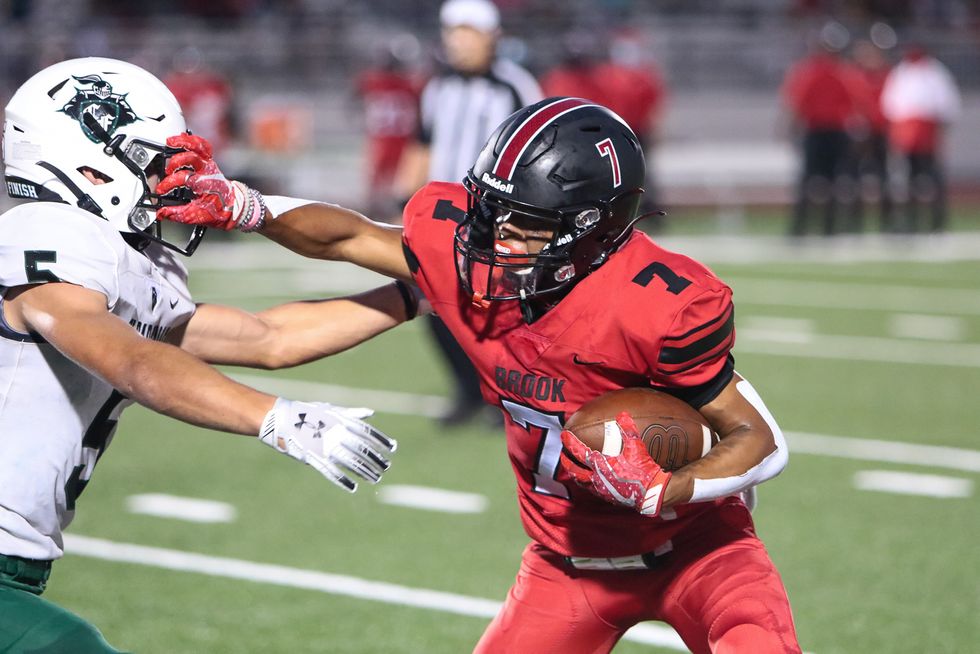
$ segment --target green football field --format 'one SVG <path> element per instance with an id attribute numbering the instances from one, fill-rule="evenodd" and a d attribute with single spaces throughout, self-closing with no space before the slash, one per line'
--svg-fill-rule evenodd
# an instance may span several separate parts
<path id="1" fill-rule="evenodd" d="M 80 502 L 64 559 L 56 564 L 47 597 L 94 621 L 119 648 L 148 653 L 201 652 L 469 653 L 513 579 L 526 538 L 519 524 L 512 475 L 501 432 L 481 426 L 444 432 L 432 418 L 450 392 L 421 324 L 411 322 L 357 349 L 313 365 L 272 373 L 244 372 L 267 389 L 294 397 L 372 406 L 379 411 L 374 422 L 401 442 L 394 465 L 382 484 L 347 496 L 311 471 L 251 440 L 194 429 L 137 407 L 128 411 Z M 808 653 L 976 653 L 980 639 L 980 501 L 977 488 L 980 460 L 980 237 L 962 234 L 944 239 L 788 246 L 780 241 L 683 240 L 669 243 L 707 260 L 735 289 L 738 325 L 737 368 L 762 394 L 786 433 L 792 455 L 784 474 L 761 487 L 755 522 L 788 588 L 802 645 Z M 205 244 L 191 262 L 197 299 L 258 308 L 294 298 L 328 295 L 369 285 L 373 278 L 339 265 L 303 261 L 261 243 Z M 159 494 L 226 503 L 221 522 L 198 522 L 131 511 L 134 495 Z M 652 624 L 632 633 L 614 651 L 627 653 L 680 651 L 668 630 Z M 456 492 L 455 512 L 399 505 L 414 487 Z"/>

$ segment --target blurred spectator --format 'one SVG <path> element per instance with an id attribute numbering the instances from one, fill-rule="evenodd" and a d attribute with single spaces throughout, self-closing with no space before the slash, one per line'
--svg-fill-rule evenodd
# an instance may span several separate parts
<path id="1" fill-rule="evenodd" d="M 396 48 L 387 47 L 376 66 L 362 72 L 355 81 L 356 93 L 362 104 L 367 153 L 368 183 L 365 205 L 368 215 L 384 218 L 397 214 L 397 195 L 394 185 L 395 176 L 406 147 L 414 136 L 418 119 L 418 107 L 421 85 L 408 66 L 405 54 Z"/>
<path id="2" fill-rule="evenodd" d="M 201 51 L 195 47 L 186 47 L 176 52 L 171 72 L 162 79 L 183 108 L 187 126 L 193 133 L 202 136 L 211 142 L 216 156 L 229 144 L 233 137 L 232 125 L 233 121 L 233 94 L 231 85 L 224 76 L 205 67 Z"/>
<path id="3" fill-rule="evenodd" d="M 632 31 L 622 31 L 612 38 L 608 57 L 600 57 L 600 49 L 594 36 L 587 32 L 575 31 L 566 36 L 563 43 L 563 58 L 561 64 L 547 73 L 541 82 L 546 96 L 572 96 L 585 98 L 607 106 L 615 112 L 633 129 L 649 158 L 658 133 L 666 91 L 662 76 L 650 58 L 640 36 Z M 642 211 L 650 211 L 656 208 L 655 182 L 652 178 L 652 166 L 648 166 L 648 178 L 643 199 Z"/>
<path id="4" fill-rule="evenodd" d="M 500 33 L 499 10 L 490 0 L 448 0 L 441 6 L 440 19 L 447 67 L 427 83 L 422 93 L 418 139 L 409 149 L 403 158 L 396 183 L 406 199 L 428 180 L 458 182 L 462 180 L 493 130 L 514 111 L 541 99 L 541 91 L 533 77 L 514 63 L 496 56 L 496 48 Z M 477 416 L 484 405 L 477 378 L 473 365 L 437 316 L 430 316 L 430 325 L 437 344 L 449 363 L 454 379 L 454 405 L 441 421 L 446 425 L 461 424 Z"/>
<path id="5" fill-rule="evenodd" d="M 561 61 L 558 66 L 546 72 L 540 83 L 545 97 L 564 96 L 579 97 L 602 103 L 602 92 L 596 78 L 595 69 L 600 59 L 600 48 L 594 33 L 583 30 L 576 30 L 567 34 L 562 41 Z"/>
<path id="6" fill-rule="evenodd" d="M 862 121 L 860 128 L 852 132 L 852 171 L 859 186 L 853 203 L 851 231 L 862 231 L 865 200 L 874 199 L 878 201 L 880 209 L 880 227 L 882 231 L 894 231 L 893 203 L 888 174 L 888 122 L 881 109 L 881 94 L 891 66 L 883 50 L 867 39 L 855 42 L 851 52 L 856 72 L 855 81 L 858 86 L 856 92 L 860 102 Z"/>
<path id="7" fill-rule="evenodd" d="M 802 172 L 790 229 L 791 236 L 801 236 L 808 231 L 811 207 L 823 208 L 822 234 L 829 235 L 839 230 L 837 218 L 839 205 L 848 203 L 853 198 L 853 183 L 845 173 L 850 140 L 847 130 L 859 110 L 859 101 L 855 96 L 854 72 L 838 54 L 847 45 L 848 37 L 845 28 L 837 23 L 824 27 L 812 43 L 809 55 L 792 66 L 784 79 L 782 90 L 783 100 L 793 117 L 794 129 L 801 139 Z"/>
<path id="8" fill-rule="evenodd" d="M 666 96 L 666 86 L 661 73 L 640 33 L 632 30 L 623 30 L 613 35 L 610 43 L 608 59 L 595 66 L 593 73 L 601 95 L 599 101 L 619 115 L 631 128 L 638 138 L 649 160 L 658 135 Z M 641 211 L 651 211 L 657 208 L 658 196 L 653 176 L 654 170 L 652 165 L 647 165 L 647 183 L 642 201 Z M 647 226 L 653 226 L 653 221 L 647 221 Z"/>
<path id="9" fill-rule="evenodd" d="M 958 115 L 962 103 L 956 82 L 947 68 L 918 45 L 910 48 L 901 61 L 887 77 L 881 97 L 881 107 L 886 118 L 891 122 L 890 141 L 892 148 L 904 158 L 908 171 L 907 205 L 904 228 L 910 231 L 921 231 L 920 205 L 929 205 L 931 216 L 928 229 L 933 232 L 943 231 L 947 225 L 946 186 L 940 160 L 945 129 Z"/>

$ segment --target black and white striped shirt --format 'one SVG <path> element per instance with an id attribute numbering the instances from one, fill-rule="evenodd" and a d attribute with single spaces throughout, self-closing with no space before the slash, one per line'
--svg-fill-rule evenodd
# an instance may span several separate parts
<path id="1" fill-rule="evenodd" d="M 421 126 L 419 140 L 430 148 L 429 180 L 458 182 L 463 179 L 490 135 L 503 120 L 518 109 L 542 99 L 541 90 L 531 74 L 513 62 L 499 58 L 485 75 L 468 75 L 452 72 L 448 72 L 434 78 L 425 86 L 421 101 Z"/>

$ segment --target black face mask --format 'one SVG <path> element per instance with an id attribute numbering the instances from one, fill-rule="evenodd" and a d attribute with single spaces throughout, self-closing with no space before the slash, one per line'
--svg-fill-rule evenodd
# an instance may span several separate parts
<path id="1" fill-rule="evenodd" d="M 143 193 L 128 217 L 128 225 L 138 235 L 161 244 L 189 257 L 197 248 L 206 231 L 202 226 L 187 227 L 168 223 L 168 232 L 181 232 L 182 236 L 175 239 L 165 236 L 163 225 L 156 218 L 156 210 L 162 206 L 176 206 L 186 204 L 193 199 L 193 194 L 187 188 L 178 188 L 165 195 L 156 194 L 149 188 L 148 177 L 155 175 L 161 180 L 165 174 L 167 159 L 182 150 L 132 138 L 123 150 L 122 145 L 126 137 L 125 133 L 110 136 L 91 114 L 85 114 L 83 120 L 86 126 L 104 145 L 104 153 L 119 160 L 142 184 Z M 177 244 L 184 241 L 183 247 Z M 93 211 L 99 215 L 102 211 Z"/>

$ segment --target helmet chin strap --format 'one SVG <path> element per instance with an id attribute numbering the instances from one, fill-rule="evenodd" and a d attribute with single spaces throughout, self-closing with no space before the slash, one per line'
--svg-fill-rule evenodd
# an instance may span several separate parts
<path id="1" fill-rule="evenodd" d="M 38 161 L 37 165 L 49 171 L 77 197 L 77 206 L 100 217 L 104 217 L 101 208 L 92 197 L 82 191 L 79 186 L 72 181 L 65 173 L 50 163 L 43 161 Z"/>

